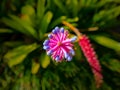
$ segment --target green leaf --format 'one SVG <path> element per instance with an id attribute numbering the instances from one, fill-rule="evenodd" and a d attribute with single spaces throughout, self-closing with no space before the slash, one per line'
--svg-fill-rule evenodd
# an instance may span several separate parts
<path id="1" fill-rule="evenodd" d="M 118 42 L 108 37 L 101 35 L 93 35 L 91 36 L 94 41 L 101 45 L 114 50 L 116 51 L 120 51 L 120 42 Z"/>
<path id="2" fill-rule="evenodd" d="M 77 17 L 73 18 L 67 18 L 66 21 L 70 23 L 76 22 L 80 19 Z"/>
<path id="3" fill-rule="evenodd" d="M 104 65 L 113 71 L 116 71 L 120 73 L 120 61 L 116 59 L 109 59 L 111 60 L 107 62 L 103 62 Z"/>
<path id="4" fill-rule="evenodd" d="M 104 20 L 104 21 L 113 19 L 120 15 L 120 12 L 117 12 L 120 10 L 120 6 L 117 6 L 117 7 L 107 10 L 102 10 L 98 13 L 94 15 L 93 20 L 95 22 L 101 21 Z"/>
<path id="5" fill-rule="evenodd" d="M 19 46 L 25 43 L 21 41 L 7 41 L 3 43 L 5 44 L 3 45 L 10 47 L 14 47 Z"/>
<path id="6" fill-rule="evenodd" d="M 6 18 L 2 18 L 3 23 L 4 23 L 8 26 L 16 30 L 17 31 L 18 31 L 27 35 L 29 35 L 23 27 L 22 27 L 14 21 L 10 19 Z"/>
<path id="7" fill-rule="evenodd" d="M 34 44 L 28 45 L 23 45 L 13 49 L 13 50 L 8 51 L 5 55 L 4 58 L 8 64 L 10 68 L 11 67 L 15 65 L 20 64 L 27 56 L 27 55 L 37 48 L 38 46 L 35 42 Z"/>
<path id="8" fill-rule="evenodd" d="M 40 67 L 40 63 L 39 62 L 35 62 L 35 59 L 32 63 L 32 69 L 31 70 L 32 74 L 36 74 L 38 71 Z"/>
<path id="9" fill-rule="evenodd" d="M 31 16 L 31 17 L 28 15 L 24 15 L 26 14 L 22 15 L 20 16 L 22 17 L 20 17 L 23 23 L 24 22 L 28 24 L 28 25 L 34 27 L 35 25 L 34 20 L 34 16 Z"/>
<path id="10" fill-rule="evenodd" d="M 39 78 L 37 78 L 34 74 L 32 77 L 32 90 L 41 90 L 40 87 Z"/>
<path id="11" fill-rule="evenodd" d="M 80 0 L 79 3 L 80 8 L 81 7 L 85 6 L 86 2 L 86 0 Z"/>
<path id="12" fill-rule="evenodd" d="M 74 0 L 76 1 L 72 0 L 74 4 L 73 11 L 74 16 L 77 16 L 79 12 L 79 5 L 78 0 Z"/>
<path id="13" fill-rule="evenodd" d="M 75 53 L 75 58 L 80 61 L 82 56 L 82 53 L 79 45 L 77 44 L 75 44 L 75 51 L 76 55 Z"/>
<path id="14" fill-rule="evenodd" d="M 47 0 L 38 0 L 37 5 L 37 16 L 40 21 L 43 16 L 45 11 L 45 1 Z"/>
<path id="15" fill-rule="evenodd" d="M 0 33 L 12 33 L 14 32 L 10 29 L 0 28 Z"/>
<path id="16" fill-rule="evenodd" d="M 12 20 L 22 27 L 25 28 L 23 29 L 27 31 L 26 32 L 33 36 L 35 38 L 37 38 L 37 33 L 34 28 L 29 25 L 28 23 L 24 22 L 19 18 L 18 17 L 13 15 L 9 15 L 12 19 Z"/>
<path id="17" fill-rule="evenodd" d="M 109 5 L 107 4 L 113 2 L 113 0 L 103 0 L 105 1 L 102 0 L 100 1 L 98 2 L 100 3 L 96 3 L 96 7 L 99 8 L 105 5 Z M 115 1 L 116 0 L 114 0 L 114 1 Z"/>
<path id="18" fill-rule="evenodd" d="M 24 76 L 22 74 L 21 77 L 17 79 L 12 89 L 13 90 L 31 90 L 32 86 L 31 88 L 31 81 L 30 83 L 31 79 L 30 74 L 31 73 L 27 72 L 28 74 Z"/>
<path id="19" fill-rule="evenodd" d="M 44 55 L 43 53 L 40 57 L 41 66 L 44 68 L 47 68 L 50 63 L 50 59 L 49 56 L 44 53 Z"/>
<path id="20" fill-rule="evenodd" d="M 21 12 L 23 14 L 30 15 L 28 16 L 35 15 L 35 11 L 33 7 L 30 5 L 26 5 L 22 7 Z"/>
<path id="21" fill-rule="evenodd" d="M 85 4 L 87 6 L 91 6 L 93 0 L 87 0 Z"/>
<path id="22" fill-rule="evenodd" d="M 43 19 L 40 26 L 39 32 L 39 36 L 40 38 L 44 36 L 43 35 L 46 33 L 49 23 L 50 23 L 53 16 L 53 13 L 49 11 L 48 11 L 43 18 Z"/>
<path id="23" fill-rule="evenodd" d="M 79 7 L 77 6 L 79 6 L 78 1 L 79 0 L 70 0 L 70 2 L 68 6 L 69 6 L 72 12 L 73 16 L 75 16 L 79 13 L 78 12 Z"/>
<path id="24" fill-rule="evenodd" d="M 58 18 L 52 22 L 51 27 L 53 28 L 57 25 L 59 24 L 67 18 L 66 16 L 62 16 Z"/>
<path id="25" fill-rule="evenodd" d="M 62 12 L 66 14 L 67 14 L 67 11 L 64 5 L 63 5 L 61 0 L 54 0 L 54 3 L 58 6 L 61 11 Z"/>

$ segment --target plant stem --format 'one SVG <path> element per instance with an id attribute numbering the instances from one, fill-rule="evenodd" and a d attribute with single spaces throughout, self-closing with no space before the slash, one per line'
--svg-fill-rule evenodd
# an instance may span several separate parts
<path id="1" fill-rule="evenodd" d="M 78 29 L 71 24 L 65 21 L 62 21 L 62 22 L 64 25 L 69 27 L 78 37 L 80 40 L 82 37 L 82 33 L 80 33 Z"/>

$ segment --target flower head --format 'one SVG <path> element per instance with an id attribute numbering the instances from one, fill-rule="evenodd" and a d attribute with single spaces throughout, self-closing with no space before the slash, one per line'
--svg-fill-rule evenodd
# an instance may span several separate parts
<path id="1" fill-rule="evenodd" d="M 51 55 L 52 59 L 58 62 L 63 61 L 61 60 L 66 59 L 67 61 L 71 61 L 72 57 L 75 53 L 73 48 L 73 44 L 72 43 L 78 38 L 76 36 L 70 39 L 68 38 L 68 34 L 69 34 L 67 30 L 64 30 L 64 28 L 55 27 L 55 29 L 53 29 L 52 33 L 48 35 L 48 39 L 44 41 L 43 46 L 43 50 L 44 48 L 47 52 L 47 55 Z"/>

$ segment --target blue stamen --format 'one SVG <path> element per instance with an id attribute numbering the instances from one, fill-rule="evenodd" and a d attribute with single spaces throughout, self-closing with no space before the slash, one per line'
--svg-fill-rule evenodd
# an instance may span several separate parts
<path id="1" fill-rule="evenodd" d="M 78 38 L 75 36 L 69 40 L 71 40 L 71 42 L 76 42 L 74 41 Z"/>
<path id="2" fill-rule="evenodd" d="M 55 30 L 55 28 L 52 32 L 53 34 L 57 34 L 58 30 Z"/>
<path id="3" fill-rule="evenodd" d="M 51 33 L 50 35 L 49 33 L 48 38 L 52 38 L 53 37 Z"/>
<path id="4" fill-rule="evenodd" d="M 70 52 L 72 55 L 75 55 L 75 53 L 73 49 L 71 49 Z"/>
<path id="5" fill-rule="evenodd" d="M 45 40 L 43 44 L 44 45 L 48 45 L 50 41 L 49 40 Z"/>
<path id="6" fill-rule="evenodd" d="M 72 59 L 71 55 L 70 57 L 69 55 L 67 58 L 67 61 L 71 61 Z"/>
<path id="7" fill-rule="evenodd" d="M 52 33 L 55 34 L 57 34 L 59 31 L 59 27 L 55 27 L 55 29 L 53 29 Z"/>
<path id="8" fill-rule="evenodd" d="M 69 55 L 70 54 L 64 53 L 65 55 L 66 60 L 67 58 Z"/>
<path id="9" fill-rule="evenodd" d="M 56 25 L 55 30 L 59 30 L 59 26 L 58 28 Z"/>
<path id="10" fill-rule="evenodd" d="M 58 61 L 60 59 L 59 56 L 56 56 L 55 60 Z"/>
<path id="11" fill-rule="evenodd" d="M 51 47 L 48 46 L 43 46 L 43 49 L 47 50 Z"/>
<path id="12" fill-rule="evenodd" d="M 56 33 L 54 28 L 52 31 L 53 35 L 54 34 Z"/>
<path id="13" fill-rule="evenodd" d="M 47 52 L 47 55 L 51 55 L 53 52 L 54 51 L 50 50 Z"/>
<path id="14" fill-rule="evenodd" d="M 60 30 L 63 34 L 64 32 L 64 28 L 60 28 Z"/>

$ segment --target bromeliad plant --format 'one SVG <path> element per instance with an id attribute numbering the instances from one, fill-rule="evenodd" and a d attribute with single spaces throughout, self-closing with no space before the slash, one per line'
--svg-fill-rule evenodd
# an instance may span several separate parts
<path id="1" fill-rule="evenodd" d="M 18 89 L 27 90 L 88 90 L 96 90 L 96 86 L 101 88 L 99 90 L 111 90 L 115 88 L 119 90 L 120 84 L 120 66 L 119 57 L 120 45 L 119 41 L 120 35 L 115 30 L 110 28 L 111 27 L 119 25 L 119 18 L 120 12 L 119 0 L 1 0 L 0 3 L 0 65 L 0 90 L 20 90 Z M 73 32 L 69 31 L 70 28 Z M 48 40 L 45 40 L 47 37 L 48 36 Z M 56 63 L 60 61 L 62 63 Z M 104 82 L 102 81 L 104 76 Z M 63 28 L 58 28 L 60 27 L 65 27 Z M 95 50 L 97 52 L 96 56 Z M 98 61 L 97 54 L 99 58 Z M 88 61 L 87 63 L 85 59 Z"/>

